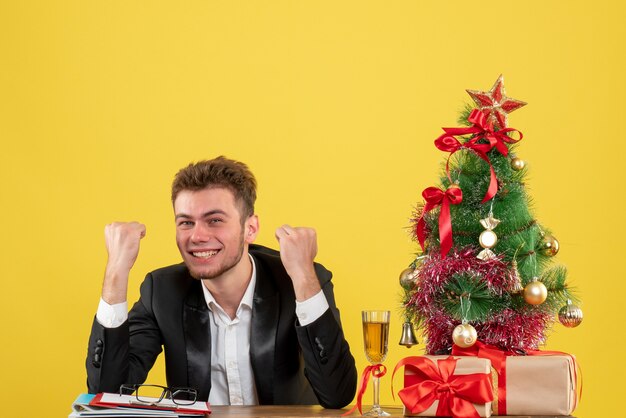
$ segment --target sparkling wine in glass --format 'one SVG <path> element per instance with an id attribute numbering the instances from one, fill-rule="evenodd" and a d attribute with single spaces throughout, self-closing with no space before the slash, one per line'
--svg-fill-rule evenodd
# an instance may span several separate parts
<path id="1" fill-rule="evenodd" d="M 372 365 L 383 363 L 388 353 L 388 343 L 389 327 L 390 311 L 362 311 L 362 316 L 363 332 L 365 352 L 367 359 Z M 372 376 L 373 388 L 373 404 L 371 410 L 364 414 L 367 416 L 388 416 L 390 413 L 383 411 L 379 404 L 379 377 Z"/>

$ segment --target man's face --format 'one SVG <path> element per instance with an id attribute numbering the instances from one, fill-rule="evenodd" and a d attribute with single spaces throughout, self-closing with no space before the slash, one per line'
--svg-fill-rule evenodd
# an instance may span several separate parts
<path id="1" fill-rule="evenodd" d="M 242 225 L 240 212 L 232 192 L 225 188 L 209 188 L 197 191 L 182 190 L 177 196 L 174 203 L 174 207 L 176 226 L 176 239 L 178 247 L 184 261 L 193 277 L 199 279 L 210 279 L 218 277 L 239 265 L 249 243 L 253 242 L 258 229 L 258 221 L 255 215 L 248 218 Z"/>

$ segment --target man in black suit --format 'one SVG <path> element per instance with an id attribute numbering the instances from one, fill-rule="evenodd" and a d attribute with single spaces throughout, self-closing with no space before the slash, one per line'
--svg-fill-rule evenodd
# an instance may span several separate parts
<path id="1" fill-rule="evenodd" d="M 330 408 L 340 408 L 352 401 L 356 388 L 356 372 L 355 363 L 343 334 L 333 294 L 330 271 L 313 261 L 318 251 L 314 229 L 283 226 L 275 230 L 280 252 L 253 244 L 259 229 L 258 217 L 254 213 L 257 183 L 245 164 L 221 157 L 212 160 L 191 164 L 177 173 L 171 190 L 176 224 L 176 241 L 184 263 L 159 269 L 148 274 L 141 287 L 141 296 L 128 314 L 126 298 L 129 273 L 138 255 L 140 241 L 146 234 L 145 226 L 137 222 L 109 224 L 104 228 L 108 257 L 100 304 L 92 328 L 86 360 L 89 392 L 116 392 L 123 383 L 143 383 L 162 348 L 165 352 L 167 382 L 170 387 L 190 387 L 197 390 L 198 398 L 216 404 L 318 404 Z"/>

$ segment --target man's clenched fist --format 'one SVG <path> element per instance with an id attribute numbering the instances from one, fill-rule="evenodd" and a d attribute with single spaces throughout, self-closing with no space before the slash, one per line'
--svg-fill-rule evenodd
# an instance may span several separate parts
<path id="1" fill-rule="evenodd" d="M 304 227 L 292 227 L 288 225 L 283 225 L 277 229 L 275 234 L 280 246 L 280 254 L 281 260 L 294 285 L 295 294 L 298 301 L 303 301 L 317 294 L 321 289 L 314 268 L 314 260 L 317 254 L 317 241 L 315 229 Z"/>
<path id="2" fill-rule="evenodd" d="M 105 241 L 108 254 L 108 258 L 102 292 L 102 297 L 104 301 L 110 304 L 120 303 L 126 301 L 127 286 L 129 273 L 135 262 L 139 253 L 140 241 L 146 234 L 146 226 L 137 222 L 115 222 L 105 226 Z"/>

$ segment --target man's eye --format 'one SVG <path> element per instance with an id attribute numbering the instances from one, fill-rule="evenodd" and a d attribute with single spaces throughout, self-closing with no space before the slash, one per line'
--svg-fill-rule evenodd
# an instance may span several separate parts
<path id="1" fill-rule="evenodd" d="M 193 222 L 189 221 L 182 221 L 178 223 L 178 226 L 184 227 L 188 227 L 193 225 Z"/>
<path id="2" fill-rule="evenodd" d="M 223 222 L 221 219 L 220 219 L 214 218 L 216 219 L 211 219 L 207 222 L 210 224 L 215 224 Z"/>

